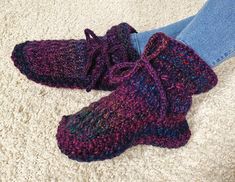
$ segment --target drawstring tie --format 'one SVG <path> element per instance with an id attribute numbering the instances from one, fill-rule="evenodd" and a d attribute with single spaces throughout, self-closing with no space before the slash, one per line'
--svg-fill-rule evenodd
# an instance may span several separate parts
<path id="1" fill-rule="evenodd" d="M 158 59 L 157 57 L 161 51 L 165 49 L 167 45 L 168 41 L 167 40 L 163 40 L 161 45 L 159 45 L 155 51 L 149 55 L 147 55 L 148 52 L 152 52 L 150 50 L 155 45 L 151 44 L 145 49 L 144 53 L 141 57 L 137 62 L 126 62 L 117 64 L 113 66 L 111 70 L 109 75 L 111 84 L 112 83 L 120 83 L 126 80 L 131 78 L 136 72 L 141 69 L 145 69 L 147 72 L 153 79 L 156 85 L 158 91 L 160 95 L 160 98 L 161 104 L 159 116 L 160 115 L 159 121 L 160 120 L 164 119 L 165 115 L 166 115 L 167 101 L 166 93 L 163 87 L 160 79 L 157 73 L 151 64 L 150 61 L 154 59 Z"/>
<path id="2" fill-rule="evenodd" d="M 97 81 L 98 82 L 105 70 L 110 68 L 112 67 L 114 63 L 112 62 L 111 57 L 115 52 L 118 52 L 118 56 L 121 56 L 117 59 L 121 62 L 124 62 L 128 60 L 128 56 L 126 50 L 122 44 L 115 45 L 113 46 L 109 45 L 107 40 L 99 37 L 91 30 L 89 29 L 85 29 L 85 34 L 87 42 L 88 52 L 88 61 L 86 67 L 85 65 L 84 73 L 84 77 L 87 77 L 88 74 L 91 73 L 91 81 L 86 88 L 86 91 L 90 92 L 89 91 L 96 86 Z M 99 61 L 97 61 L 97 59 L 100 55 Z"/>

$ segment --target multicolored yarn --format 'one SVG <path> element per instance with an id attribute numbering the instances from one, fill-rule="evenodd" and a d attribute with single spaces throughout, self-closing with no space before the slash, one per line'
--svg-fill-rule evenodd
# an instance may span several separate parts
<path id="1" fill-rule="evenodd" d="M 53 40 L 29 41 L 15 46 L 12 54 L 12 58 L 16 67 L 32 81 L 54 87 L 79 88 L 86 88 L 88 92 L 92 89 L 112 90 L 117 87 L 109 83 L 108 72 L 109 68 L 115 64 L 130 61 L 134 61 L 138 59 L 139 55 L 132 46 L 130 40 L 130 34 L 136 32 L 131 26 L 126 23 L 122 23 L 114 27 L 107 31 L 106 36 L 100 37 L 96 36 L 89 28 L 85 30 L 86 39 L 76 40 Z"/>
<path id="2" fill-rule="evenodd" d="M 108 96 L 102 98 L 97 102 L 92 103 L 89 107 L 84 108 L 76 114 L 63 117 L 58 128 L 57 139 L 60 150 L 70 158 L 79 161 L 89 161 L 102 160 L 114 157 L 120 154 L 128 148 L 135 145 L 142 144 L 147 144 L 161 147 L 176 148 L 185 145 L 190 137 L 190 132 L 189 127 L 185 118 L 187 113 L 190 108 L 192 100 L 192 95 L 207 91 L 216 85 L 217 81 L 217 77 L 211 69 L 192 49 L 181 43 L 174 40 L 162 33 L 156 33 L 150 39 L 141 58 L 134 63 L 124 63 L 116 64 L 110 72 L 110 78 L 112 82 L 121 84 L 118 88 Z"/>

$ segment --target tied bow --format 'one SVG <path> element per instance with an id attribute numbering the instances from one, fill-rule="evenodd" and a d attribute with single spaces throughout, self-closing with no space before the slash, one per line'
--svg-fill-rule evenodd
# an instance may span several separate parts
<path id="1" fill-rule="evenodd" d="M 118 58 L 118 61 L 123 62 L 128 61 L 128 56 L 126 50 L 122 44 L 119 44 L 112 46 L 108 44 L 107 38 L 105 39 L 98 37 L 93 31 L 89 29 L 85 29 L 85 34 L 87 42 L 88 52 L 88 61 L 86 66 L 85 67 L 84 74 L 85 78 L 91 71 L 91 81 L 86 88 L 86 91 L 89 91 L 96 86 L 96 84 L 102 76 L 104 74 L 105 70 L 110 68 L 114 64 L 111 59 L 111 57 L 115 52 L 119 52 L 120 58 Z"/>
<path id="2" fill-rule="evenodd" d="M 151 41 L 149 46 L 145 49 L 144 53 L 138 61 L 133 63 L 129 62 L 120 63 L 112 67 L 111 71 L 110 72 L 110 81 L 113 83 L 120 83 L 126 80 L 131 78 L 136 72 L 141 69 L 145 69 L 147 72 L 153 79 L 156 85 L 158 91 L 160 95 L 161 105 L 159 115 L 159 121 L 162 121 L 166 115 L 167 101 L 167 99 L 165 91 L 163 87 L 160 79 L 157 73 L 150 63 L 150 61 L 154 59 L 158 59 L 157 57 L 162 50 L 164 50 L 167 45 L 168 41 L 167 40 L 163 40 L 161 45 L 159 45 L 155 51 L 150 55 L 147 55 L 148 51 L 149 53 L 152 47 L 153 47 L 153 43 Z M 126 75 L 123 75 L 123 70 L 125 70 L 124 73 Z M 120 75 L 121 72 L 121 77 Z"/>

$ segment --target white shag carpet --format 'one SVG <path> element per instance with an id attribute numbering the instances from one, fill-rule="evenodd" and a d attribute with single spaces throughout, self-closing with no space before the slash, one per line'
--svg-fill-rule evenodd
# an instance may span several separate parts
<path id="1" fill-rule="evenodd" d="M 58 123 L 63 115 L 74 113 L 90 103 L 108 94 L 108 92 L 94 91 L 89 93 L 79 90 L 55 89 L 40 85 L 26 79 L 14 66 L 10 58 L 12 50 L 15 44 L 28 40 L 51 39 L 64 39 L 84 37 L 83 30 L 88 27 L 94 30 L 98 35 L 102 35 L 110 27 L 123 21 L 128 22 L 139 31 L 148 30 L 155 27 L 159 27 L 176 21 L 194 14 L 202 7 L 204 0 L 193 1 L 187 0 L 174 0 L 170 1 L 158 0 L 63 0 L 0 0 L 0 181 L 15 181 L 19 182 L 32 181 L 82 181 L 126 182 L 177 181 L 205 181 L 210 182 L 235 181 L 235 59 L 233 58 L 218 66 L 215 70 L 219 78 L 219 84 L 208 93 L 194 97 L 192 107 L 188 115 L 188 120 L 192 133 L 192 137 L 186 146 L 176 150 L 172 150 L 149 146 L 137 146 L 130 149 L 118 157 L 107 161 L 88 163 L 80 163 L 68 159 L 65 155 L 61 154 L 57 146 L 55 137 Z"/>

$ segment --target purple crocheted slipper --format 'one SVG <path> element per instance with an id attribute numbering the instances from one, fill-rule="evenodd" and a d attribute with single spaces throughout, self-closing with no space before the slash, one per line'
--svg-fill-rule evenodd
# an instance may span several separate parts
<path id="1" fill-rule="evenodd" d="M 102 160 L 114 157 L 120 154 L 128 148 L 135 145 L 142 144 L 148 144 L 156 146 L 171 148 L 176 148 L 185 145 L 190 137 L 190 131 L 185 117 L 191 105 L 192 99 L 192 95 L 207 91 L 216 85 L 217 81 L 217 77 L 211 69 L 192 49 L 181 43 L 174 40 L 162 33 L 156 33 L 150 39 L 141 58 L 134 63 L 121 63 L 114 66 L 110 73 L 111 82 L 122 83 L 117 89 L 108 96 L 101 98 L 98 102 L 94 102 L 77 113 L 73 115 L 63 117 L 58 128 L 56 136 L 60 150 L 70 158 L 79 161 L 87 161 Z"/>
<path id="2" fill-rule="evenodd" d="M 110 67 L 118 63 L 137 60 L 140 57 L 132 46 L 130 40 L 130 34 L 136 32 L 131 26 L 126 23 L 122 23 L 114 27 L 107 31 L 106 36 L 100 37 L 96 36 L 93 31 L 86 29 L 85 31 L 86 39 L 76 40 L 53 40 L 29 41 L 15 46 L 12 55 L 12 59 L 16 67 L 31 80 L 46 85 L 54 87 L 77 88 L 86 88 L 88 91 L 92 89 L 112 90 L 117 86 L 109 84 L 108 71 Z"/>

